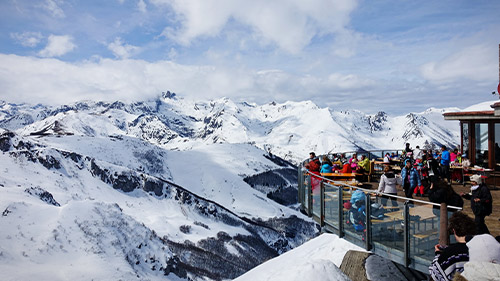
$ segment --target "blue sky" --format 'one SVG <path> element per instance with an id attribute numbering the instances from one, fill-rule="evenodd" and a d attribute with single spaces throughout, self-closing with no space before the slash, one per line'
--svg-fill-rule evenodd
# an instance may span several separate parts
<path id="1" fill-rule="evenodd" d="M 163 91 L 171 90 L 181 96 L 203 99 L 215 99 L 223 97 L 256 103 L 311 100 L 321 106 L 328 106 L 334 109 L 357 109 L 369 113 L 384 111 L 393 114 L 422 111 L 430 107 L 466 107 L 472 104 L 499 98 L 491 95 L 498 85 L 500 29 L 500 1 L 481 1 L 445 0 L 441 1 L 287 0 L 112 0 L 105 1 L 48 0 L 2 0 L 0 6 L 0 99 L 10 102 L 61 104 L 85 99 L 134 101 L 154 98 Z"/>

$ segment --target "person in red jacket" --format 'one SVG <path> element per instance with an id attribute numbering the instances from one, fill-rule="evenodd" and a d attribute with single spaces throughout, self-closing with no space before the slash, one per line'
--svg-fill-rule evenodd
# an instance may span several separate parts
<path id="1" fill-rule="evenodd" d="M 306 163 L 305 168 L 312 174 L 311 177 L 311 190 L 313 194 L 313 196 L 315 196 L 319 194 L 319 187 L 321 183 L 321 179 L 313 175 L 320 175 L 320 172 L 321 164 L 319 160 L 316 156 L 314 152 L 310 152 L 310 157 L 307 164 Z"/>
<path id="2" fill-rule="evenodd" d="M 310 171 L 311 172 L 315 172 L 319 173 L 321 165 L 320 161 L 319 160 L 316 156 L 314 152 L 310 152 L 310 156 L 307 164 L 305 165 L 306 169 Z"/>

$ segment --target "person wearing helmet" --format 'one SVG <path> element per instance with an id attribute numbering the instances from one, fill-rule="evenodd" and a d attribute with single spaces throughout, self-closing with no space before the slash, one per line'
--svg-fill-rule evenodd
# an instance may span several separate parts
<path id="1" fill-rule="evenodd" d="M 470 176 L 471 186 L 471 192 L 466 194 L 461 192 L 461 196 L 466 199 L 471 201 L 471 209 L 475 216 L 474 220 L 476 225 L 477 230 L 477 234 L 490 234 L 489 230 L 485 223 L 485 217 L 492 213 L 492 197 L 490 192 L 488 188 L 482 181 L 481 175 L 475 175 Z"/>

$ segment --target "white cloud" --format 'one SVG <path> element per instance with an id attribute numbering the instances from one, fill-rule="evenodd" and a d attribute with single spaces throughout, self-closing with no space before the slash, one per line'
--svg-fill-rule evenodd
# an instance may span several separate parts
<path id="1" fill-rule="evenodd" d="M 60 36 L 54 35 L 50 35 L 48 39 L 48 44 L 44 49 L 39 52 L 39 56 L 44 57 L 57 57 L 62 56 L 75 49 L 76 45 L 73 42 L 73 37 L 66 35 Z"/>
<path id="2" fill-rule="evenodd" d="M 62 8 L 60 6 L 65 2 L 62 0 L 44 0 L 46 1 L 42 4 L 41 5 L 44 9 L 51 13 L 52 16 L 58 18 L 64 18 L 65 16 L 65 14 Z"/>
<path id="3" fill-rule="evenodd" d="M 327 80 L 327 84 L 331 87 L 334 87 L 340 89 L 344 89 L 350 90 L 361 89 L 372 86 L 376 86 L 376 81 L 366 78 L 362 78 L 357 75 L 352 74 L 344 75 L 338 73 L 330 74 Z"/>
<path id="4" fill-rule="evenodd" d="M 188 45 L 198 37 L 212 37 L 220 34 L 230 21 L 234 20 L 249 27 L 256 38 L 265 43 L 272 42 L 289 53 L 298 53 L 306 46 L 310 44 L 313 37 L 348 32 L 345 27 L 349 22 L 351 13 L 357 6 L 357 0 L 313 0 L 309 1 L 297 0 L 277 0 L 273 1 L 263 0 L 256 0 L 250 1 L 239 0 L 152 0 L 153 5 L 171 5 L 177 15 L 181 27 L 177 29 L 165 28 L 164 35 L 182 44 Z"/>
<path id="5" fill-rule="evenodd" d="M 205 66 L 189 66 L 177 64 L 170 61 L 147 62 L 140 60 L 118 60 L 104 59 L 75 63 L 71 63 L 49 58 L 44 59 L 0 54 L 0 83 L 4 89 L 0 93 L 0 100 L 24 101 L 48 103 L 66 103 L 84 99 L 105 100 L 137 100 L 155 96 L 163 91 L 169 90 L 195 97 L 216 98 L 225 96 L 245 100 L 289 100 L 296 96 L 305 97 L 318 94 L 317 91 L 340 88 L 359 87 L 358 78 L 350 76 L 324 79 L 311 76 L 298 76 L 279 70 L 256 71 L 245 69 Z"/>
<path id="6" fill-rule="evenodd" d="M 147 7 L 145 2 L 143 1 L 145 0 L 139 0 L 137 4 L 137 7 L 140 12 L 145 13 L 147 12 Z"/>
<path id="7" fill-rule="evenodd" d="M 362 109 L 366 112 L 383 110 L 389 112 L 405 112 L 426 110 L 431 100 L 434 107 L 446 107 L 452 99 L 455 106 L 464 106 L 491 98 L 491 94 L 483 96 L 477 96 L 481 92 L 488 93 L 488 86 L 482 86 L 478 83 L 463 83 L 444 90 L 440 85 L 422 84 L 410 81 L 384 81 L 358 75 L 334 73 L 325 77 L 310 75 L 299 75 L 279 70 L 256 70 L 234 67 L 220 67 L 201 65 L 183 65 L 168 61 L 151 62 L 128 59 L 118 60 L 97 58 L 91 61 L 71 63 L 52 58 L 39 58 L 0 54 L 0 100 L 50 104 L 63 104 L 83 100 L 123 101 L 128 102 L 153 98 L 163 91 L 169 90 L 190 98 L 213 99 L 223 97 L 229 97 L 236 101 L 256 102 L 261 104 L 274 100 L 280 102 L 291 100 L 312 100 L 321 105 L 331 105 L 337 108 L 355 108 Z M 461 91 L 457 95 L 457 87 Z"/>
<path id="8" fill-rule="evenodd" d="M 23 46 L 28 47 L 36 47 L 40 42 L 43 38 L 42 34 L 39 32 L 24 32 L 22 33 L 12 33 L 10 34 L 11 38 L 12 38 L 18 42 Z"/>
<path id="9" fill-rule="evenodd" d="M 134 46 L 128 44 L 124 44 L 121 39 L 121 38 L 117 37 L 114 42 L 108 44 L 108 49 L 112 51 L 114 55 L 118 58 L 125 59 L 130 57 L 140 51 L 140 47 Z"/>
<path id="10" fill-rule="evenodd" d="M 475 45 L 473 46 L 466 47 L 455 53 L 452 54 L 440 61 L 434 62 L 428 62 L 421 67 L 421 73 L 424 78 L 436 83 L 449 83 L 457 80 L 468 79 L 476 81 L 486 81 L 495 79 L 498 70 L 497 67 L 497 62 L 491 60 L 492 57 L 496 57 L 497 50 L 495 45 Z"/>

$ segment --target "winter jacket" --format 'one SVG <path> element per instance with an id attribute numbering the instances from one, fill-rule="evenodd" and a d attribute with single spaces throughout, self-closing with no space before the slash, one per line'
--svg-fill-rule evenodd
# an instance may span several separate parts
<path id="1" fill-rule="evenodd" d="M 427 160 L 427 164 L 428 172 L 429 176 L 439 176 L 439 167 L 438 162 L 434 159 L 432 158 Z"/>
<path id="2" fill-rule="evenodd" d="M 450 152 L 446 150 L 444 150 L 441 154 L 441 165 L 448 166 L 450 165 Z"/>
<path id="3" fill-rule="evenodd" d="M 361 160 L 358 164 L 358 166 L 362 167 L 364 170 L 368 172 L 370 169 L 370 160 L 367 158 L 363 159 L 365 160 Z"/>
<path id="4" fill-rule="evenodd" d="M 447 191 L 443 188 L 437 187 L 435 187 L 429 190 L 429 201 L 435 203 L 441 204 L 442 203 L 446 203 L 448 206 L 463 207 L 463 199 L 455 192 L 454 191 L 447 195 Z"/>
<path id="5" fill-rule="evenodd" d="M 468 194 L 463 195 L 464 198 L 471 201 L 471 208 L 475 216 L 489 216 L 492 212 L 492 197 L 490 192 L 488 188 L 485 184 L 481 184 L 477 189 Z M 474 198 L 479 198 L 480 200 L 479 202 L 475 202 Z"/>
<path id="6" fill-rule="evenodd" d="M 450 155 L 450 162 L 455 162 L 456 158 L 457 158 L 457 154 L 453 152 L 451 152 Z"/>
<path id="7" fill-rule="evenodd" d="M 326 163 L 322 165 L 321 168 L 320 173 L 332 173 L 332 166 L 330 164 Z"/>
<path id="8" fill-rule="evenodd" d="M 418 186 L 422 185 L 421 180 L 419 174 L 417 170 L 413 168 L 410 168 L 409 175 L 408 174 L 408 170 L 405 166 L 402 170 L 401 175 L 402 180 L 404 184 L 407 179 L 408 175 L 409 177 L 410 188 L 413 189 L 417 186 Z M 406 188 L 406 187 L 407 186 L 403 187 Z"/>
<path id="9" fill-rule="evenodd" d="M 478 235 L 475 235 L 471 240 L 466 243 L 469 249 L 470 260 L 480 262 L 489 262 L 493 263 L 500 264 L 500 243 L 492 235 L 488 234 L 482 234 Z"/>
<path id="10" fill-rule="evenodd" d="M 464 265 L 464 270 L 455 280 L 481 281 L 486 281 L 499 280 L 500 272 L 500 264 L 491 263 L 487 262 L 476 262 L 470 261 Z M 464 279 L 459 279 L 461 277 Z"/>
<path id="11" fill-rule="evenodd" d="M 378 189 L 377 191 L 382 193 L 386 193 L 397 194 L 397 190 L 396 185 L 400 184 L 401 186 L 402 182 L 401 178 L 395 176 L 394 172 L 387 172 L 389 173 L 384 173 L 381 177 Z"/>
<path id="12" fill-rule="evenodd" d="M 455 274 L 463 271 L 465 263 L 469 262 L 469 251 L 467 245 L 464 243 L 453 243 L 443 249 L 443 250 L 436 252 L 436 255 L 431 264 L 429 268 L 429 272 L 432 280 L 441 281 L 445 281 L 452 280 Z"/>
<path id="13" fill-rule="evenodd" d="M 307 169 L 312 172 L 319 172 L 321 163 L 320 162 L 318 158 L 315 158 L 310 161 L 310 162 L 305 165 L 306 169 Z"/>
<path id="14" fill-rule="evenodd" d="M 342 169 L 341 172 L 344 173 L 352 173 L 352 170 L 350 165 L 346 163 L 347 164 L 344 164 Z"/>

